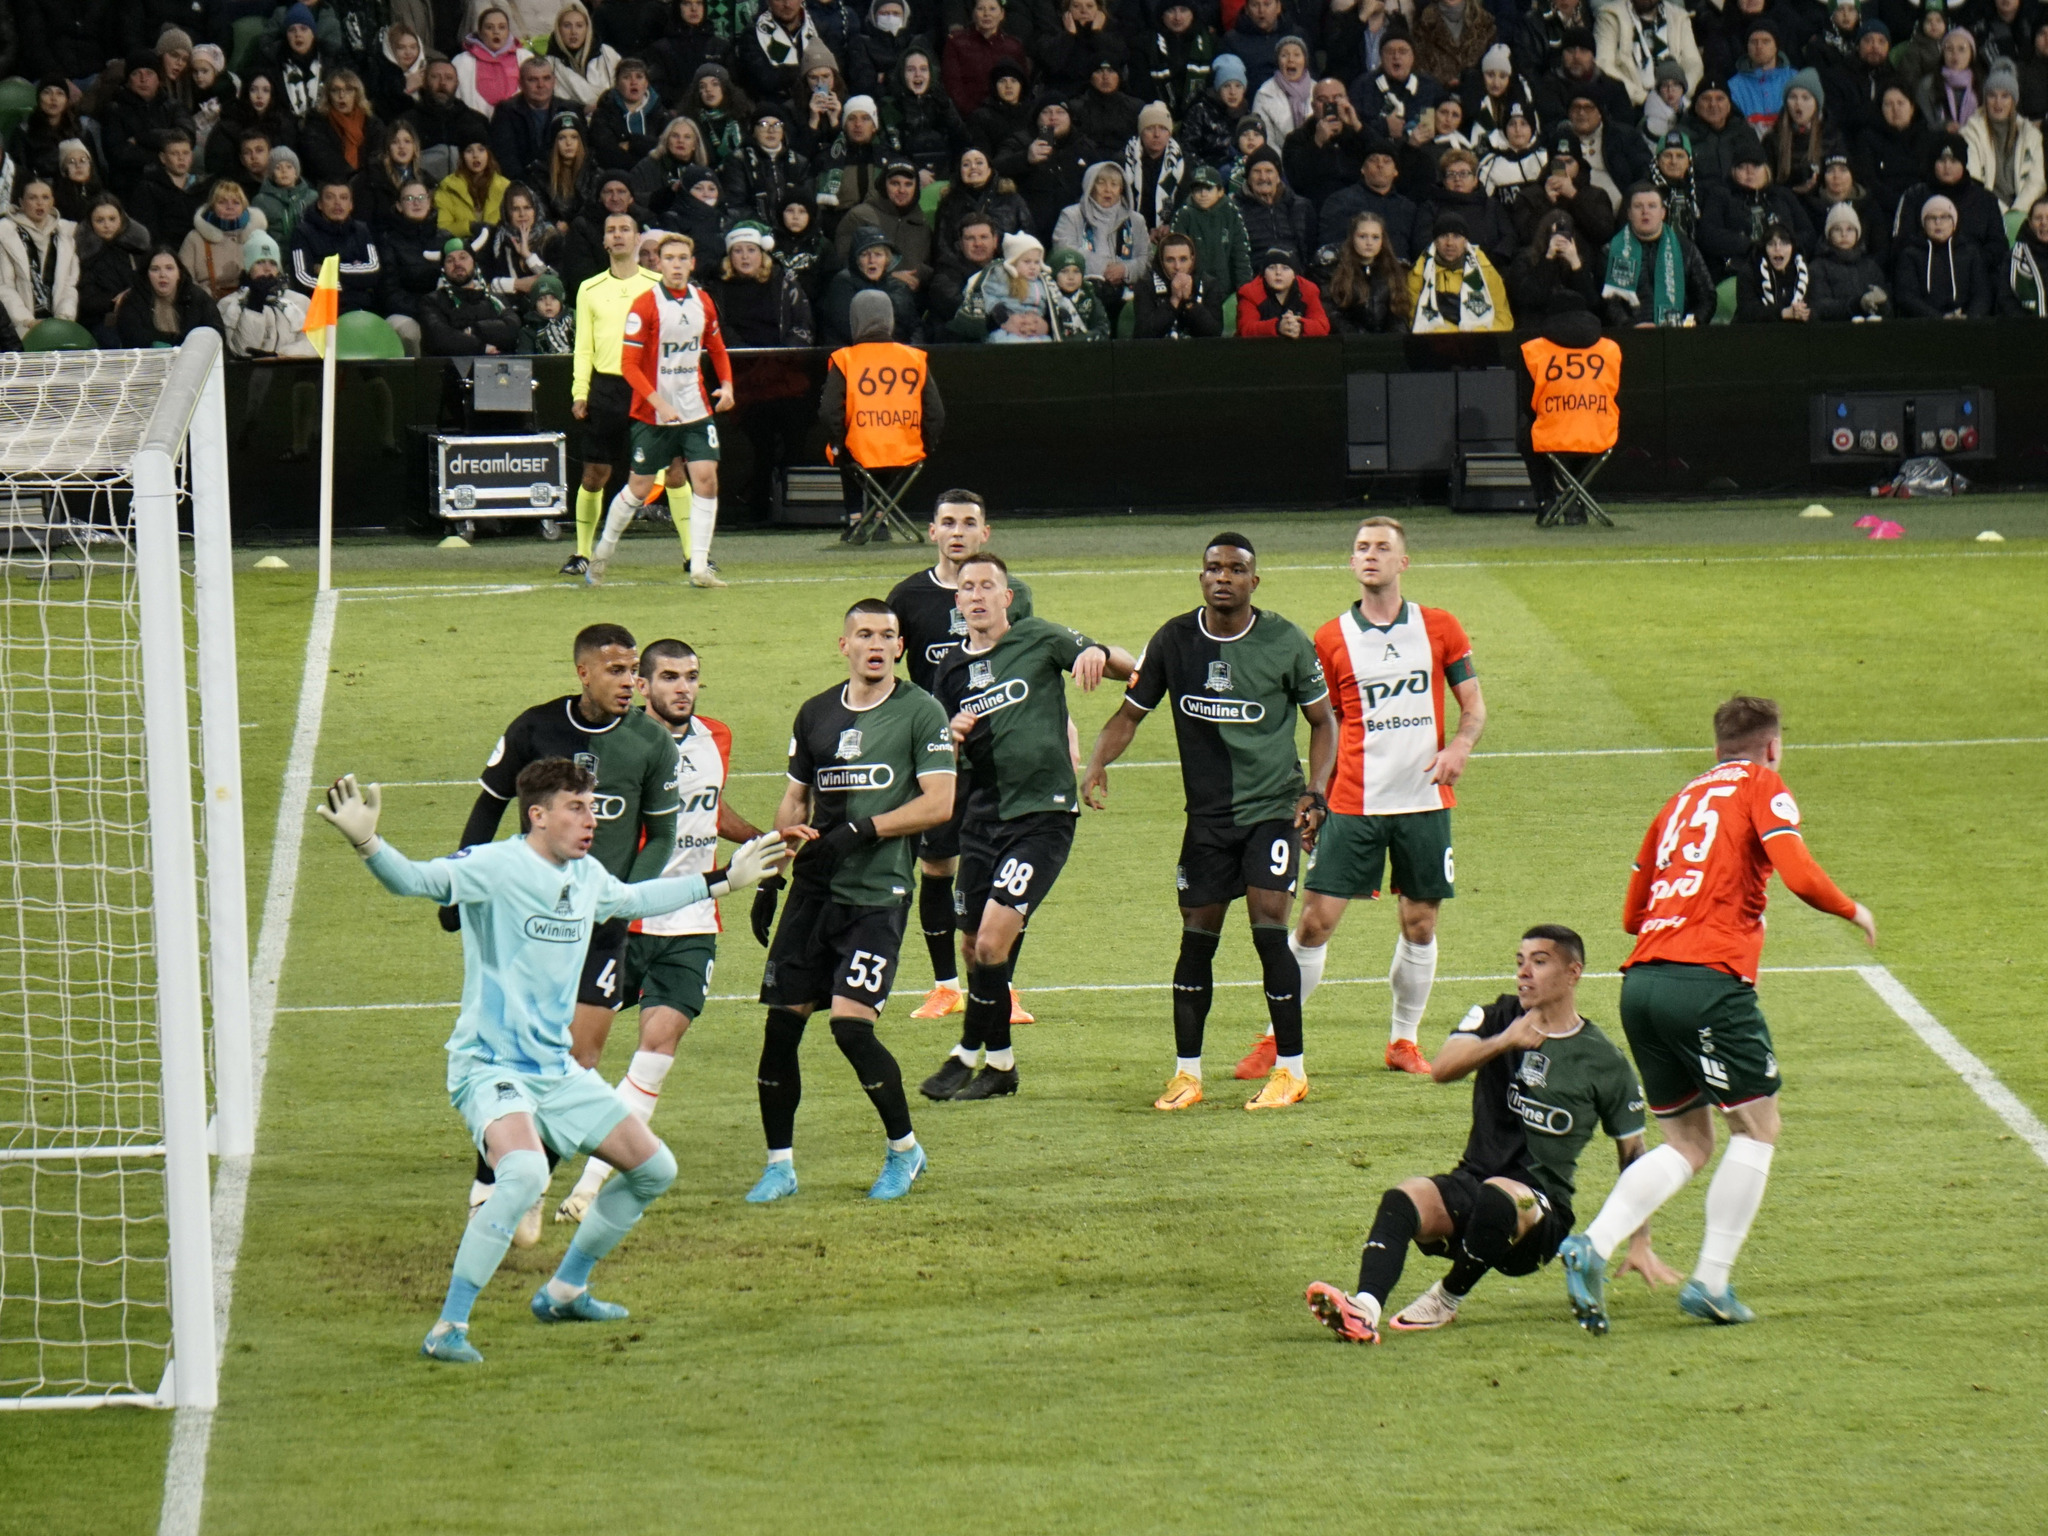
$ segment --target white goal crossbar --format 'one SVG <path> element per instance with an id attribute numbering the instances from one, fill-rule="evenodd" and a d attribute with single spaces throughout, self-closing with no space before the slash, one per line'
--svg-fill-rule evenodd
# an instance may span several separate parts
<path id="1" fill-rule="evenodd" d="M 99 1083 L 64 1084 L 23 979 L 21 1019 L 0 1018 L 0 1028 L 21 1029 L 22 1086 L 0 1131 L 0 1176 L 14 1166 L 37 1178 L 108 1164 L 161 1168 L 161 1216 L 115 1211 L 120 1246 L 112 1256 L 64 1253 L 82 1272 L 114 1265 L 164 1265 L 169 1333 L 112 1320 L 113 1345 L 86 1335 L 49 1344 L 48 1355 L 87 1360 L 115 1349 L 124 1367 L 7 1369 L 0 1410 L 114 1405 L 213 1408 L 217 1400 L 218 1345 L 215 1322 L 209 1153 L 247 1159 L 254 1133 L 240 748 L 222 350 L 217 333 L 201 330 L 174 352 L 21 355 L 0 362 L 0 491 L 61 501 L 88 491 L 96 498 L 91 525 L 56 523 L 31 545 L 29 562 L 8 561 L 7 582 L 38 580 L 45 610 L 117 585 L 133 614 L 111 621 L 140 665 L 143 811 L 130 818 L 138 887 L 147 886 L 147 908 L 132 955 L 135 1056 L 155 1055 L 154 1095 L 135 1095 L 112 1130 L 87 1107 L 68 1120 L 39 1106 L 71 1098 L 89 1106 Z M 25 1336 L 16 1320 L 0 1316 L 0 1347 L 34 1355 L 43 1343 L 41 1273 L 61 1263 L 40 1248 L 50 1216 L 34 1199 L 3 1214 L 28 1233 L 26 1251 L 12 1234 L 0 1254 L 0 1308 L 35 1316 Z M 114 1298 L 78 1296 L 78 1311 L 132 1308 L 161 1317 L 166 1303 L 153 1295 L 132 1301 L 125 1278 Z M 91 877 L 62 852 L 36 868 L 37 878 Z M 188 495 L 193 555 L 188 606 L 179 517 Z M 134 1360 L 162 1357 L 165 1368 L 153 1391 L 137 1378 Z M 48 818 L 61 827 L 60 797 L 76 790 L 53 783 Z M 83 691 L 104 697 L 104 681 L 88 671 Z M 88 1219 L 84 1195 L 60 1219 Z M 127 770 L 111 761 L 92 765 L 92 777 Z M 27 1293 L 5 1271 L 31 1271 Z M 10 615 L 6 643 L 19 649 L 16 620 Z M 199 706 L 195 765 L 191 699 Z M 52 574 L 66 560 L 84 574 Z M 34 725 L 8 718 L 10 733 Z M 88 629 L 84 652 L 101 643 Z"/>

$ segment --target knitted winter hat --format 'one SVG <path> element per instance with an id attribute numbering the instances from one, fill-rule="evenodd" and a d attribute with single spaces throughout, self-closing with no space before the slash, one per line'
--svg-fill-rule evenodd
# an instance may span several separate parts
<path id="1" fill-rule="evenodd" d="M 1804 90 L 1813 96 L 1817 104 L 1824 108 L 1826 104 L 1824 88 L 1818 71 L 1809 65 L 1797 71 L 1787 86 L 1788 93 L 1793 90 Z"/>
<path id="2" fill-rule="evenodd" d="M 1995 92 L 2003 91 L 2017 99 L 2020 94 L 2016 71 L 2010 60 L 2001 58 L 1988 72 L 1984 86 L 1984 93 L 1986 97 Z"/>
<path id="3" fill-rule="evenodd" d="M 189 33 L 174 26 L 165 28 L 160 34 L 154 46 L 159 55 L 175 52 L 190 54 L 193 50 L 193 41 Z"/>
<path id="4" fill-rule="evenodd" d="M 878 124 L 879 114 L 875 99 L 870 95 L 863 94 L 851 97 L 845 102 L 842 112 L 842 119 L 858 114 L 863 114 Z"/>
<path id="5" fill-rule="evenodd" d="M 1034 250 L 1043 256 L 1044 246 L 1037 238 L 1027 232 L 1020 231 L 1004 236 L 1002 243 L 1002 257 L 1005 263 L 1013 266 L 1024 255 Z"/>
<path id="6" fill-rule="evenodd" d="M 284 26 L 287 30 L 296 26 L 302 26 L 317 31 L 313 13 L 309 6 L 303 3 L 294 3 L 286 10 Z"/>
<path id="7" fill-rule="evenodd" d="M 1212 82 L 1219 87 L 1232 81 L 1241 85 L 1249 84 L 1247 70 L 1242 59 L 1237 54 L 1226 53 L 1216 56 L 1212 68 Z"/>
<path id="8" fill-rule="evenodd" d="M 1512 73 L 1513 69 L 1512 51 L 1504 44 L 1496 43 L 1485 51 L 1480 62 L 1482 73 L 1503 72 Z"/>
<path id="9" fill-rule="evenodd" d="M 1943 195 L 1937 194 L 1930 197 L 1923 203 L 1920 216 L 1924 228 L 1927 217 L 1931 214 L 1945 213 L 1952 218 L 1956 217 L 1957 211 L 1954 202 Z"/>
<path id="10" fill-rule="evenodd" d="M 1850 203 L 1842 202 L 1833 205 L 1828 212 L 1824 224 L 1824 233 L 1831 238 L 1836 228 L 1846 224 L 1855 230 L 1860 240 L 1862 232 L 1860 217 Z"/>
<path id="11" fill-rule="evenodd" d="M 1055 275 L 1070 267 L 1077 268 L 1086 273 L 1086 260 L 1082 253 L 1069 247 L 1061 247 L 1053 249 L 1048 265 Z"/>
<path id="12" fill-rule="evenodd" d="M 773 251 L 775 244 L 773 235 L 766 225 L 754 220 L 745 220 L 735 225 L 726 235 L 725 242 L 728 251 L 739 245 L 754 245 L 764 251 Z"/>
<path id="13" fill-rule="evenodd" d="M 1159 126 L 1172 130 L 1173 122 L 1171 111 L 1164 102 L 1154 101 L 1142 108 L 1138 117 L 1138 126 L 1141 132 L 1148 127 Z"/>
<path id="14" fill-rule="evenodd" d="M 264 231 L 259 230 L 247 235 L 243 242 L 243 263 L 245 272 L 261 261 L 268 261 L 283 267 L 280 249 L 274 238 Z"/>
<path id="15" fill-rule="evenodd" d="M 566 303 L 567 298 L 566 287 L 561 278 L 551 271 L 542 275 L 535 283 L 531 291 L 534 298 L 551 297 Z"/>
<path id="16" fill-rule="evenodd" d="M 1684 86 L 1688 83 L 1684 67 L 1674 59 L 1667 58 L 1657 64 L 1654 73 L 1654 83 L 1659 86 L 1668 80 Z"/>

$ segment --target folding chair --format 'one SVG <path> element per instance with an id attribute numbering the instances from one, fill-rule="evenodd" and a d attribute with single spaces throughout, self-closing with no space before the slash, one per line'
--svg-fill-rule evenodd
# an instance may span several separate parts
<path id="1" fill-rule="evenodd" d="M 1576 475 L 1564 464 L 1562 454 L 1550 453 L 1542 455 L 1548 462 L 1553 475 L 1561 484 L 1538 516 L 1536 526 L 1584 525 L 1591 521 L 1610 527 L 1615 526 L 1591 494 L 1591 484 L 1612 453 L 1611 448 L 1591 457 Z"/>
<path id="2" fill-rule="evenodd" d="M 860 489 L 861 503 L 859 514 L 849 523 L 841 541 L 862 546 L 879 538 L 898 538 L 908 542 L 925 542 L 925 530 L 903 510 L 902 503 L 925 467 L 922 460 L 910 465 L 871 471 L 846 452 L 843 463 Z"/>

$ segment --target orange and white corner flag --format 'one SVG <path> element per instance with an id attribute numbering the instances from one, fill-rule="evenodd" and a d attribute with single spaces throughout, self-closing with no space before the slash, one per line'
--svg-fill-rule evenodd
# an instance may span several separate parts
<path id="1" fill-rule="evenodd" d="M 324 356 L 327 329 L 338 323 L 340 286 L 338 255 L 330 255 L 323 259 L 317 282 L 302 329 L 317 352 Z"/>

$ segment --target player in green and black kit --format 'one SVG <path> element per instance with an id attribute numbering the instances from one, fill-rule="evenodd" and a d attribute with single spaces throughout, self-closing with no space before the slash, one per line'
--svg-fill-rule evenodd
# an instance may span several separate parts
<path id="1" fill-rule="evenodd" d="M 1105 675 L 1128 679 L 1135 665 L 1128 653 L 1038 617 L 1011 623 L 1012 594 L 1007 565 L 985 551 L 961 563 L 956 597 L 969 631 L 959 651 L 946 659 L 935 685 L 968 774 L 969 805 L 962 832 L 955 905 L 967 944 L 969 982 L 961 1041 L 919 1090 L 929 1098 L 976 1100 L 1017 1093 L 1018 1081 L 1012 1047 L 1009 982 L 1015 947 L 1028 913 L 1042 905 L 1070 853 L 1078 808 L 1063 679 L 1070 670 L 1084 691 L 1095 689 Z"/>
<path id="2" fill-rule="evenodd" d="M 801 1094 L 799 1050 L 807 1019 L 819 1005 L 829 1006 L 832 1032 L 882 1119 L 889 1150 L 869 1198 L 896 1199 L 907 1193 L 927 1162 L 914 1134 L 898 1063 L 876 1036 L 875 1025 L 893 982 L 910 894 L 916 838 L 951 815 L 957 754 L 944 711 L 931 696 L 893 673 L 902 645 L 896 617 L 884 601 L 865 599 L 848 609 L 839 646 L 848 663 L 848 682 L 809 699 L 797 713 L 789 750 L 787 789 L 775 817 L 776 829 L 806 841 L 792 868 L 790 892 L 768 952 L 759 1000 L 769 1008 L 757 1082 L 768 1155 L 767 1169 L 746 1198 L 758 1204 L 794 1195 L 793 1125 Z"/>
<path id="3" fill-rule="evenodd" d="M 1577 1011 L 1576 988 L 1584 969 L 1584 943 L 1571 928 L 1545 923 L 1525 932 L 1516 956 L 1516 993 L 1470 1009 L 1433 1062 L 1432 1079 L 1447 1084 L 1473 1073 L 1472 1125 L 1464 1155 L 1452 1173 L 1409 1179 L 1384 1192 L 1362 1256 L 1358 1291 L 1352 1295 L 1322 1281 L 1309 1285 L 1306 1298 L 1313 1314 L 1347 1342 L 1377 1343 L 1383 1305 L 1401 1275 L 1408 1245 L 1453 1262 L 1446 1276 L 1389 1321 L 1397 1331 L 1427 1331 L 1453 1322 L 1463 1299 L 1489 1268 L 1510 1276 L 1528 1275 L 1549 1261 L 1574 1224 L 1573 1201 L 1578 1160 L 1597 1127 L 1615 1140 L 1622 1169 L 1645 1155 L 1645 1104 L 1635 1072 L 1619 1048 Z M 1636 1269 L 1652 1288 L 1681 1278 L 1654 1254 L 1647 1223 L 1632 1236 L 1624 1269 Z"/>
<path id="4" fill-rule="evenodd" d="M 507 803 L 516 798 L 517 775 L 530 763 L 549 758 L 569 758 L 597 776 L 596 832 L 589 855 L 618 879 L 633 882 L 659 877 L 676 837 L 678 758 L 670 732 L 633 707 L 638 661 L 635 637 L 619 624 L 596 624 L 578 633 L 572 650 L 581 691 L 525 710 L 508 726 L 491 753 L 480 777 L 481 791 L 460 837 L 461 848 L 493 841 Z M 596 925 L 589 941 L 572 1024 L 572 1052 L 581 1065 L 595 1068 L 623 993 L 621 972 L 629 924 L 620 919 Z M 488 1199 L 493 1175 L 480 1156 L 470 1198 L 472 1209 Z M 515 1242 L 528 1247 L 539 1237 L 539 1204 L 522 1221 Z M 442 924 L 452 932 L 460 925 L 456 908 L 443 908 Z"/>
<path id="5" fill-rule="evenodd" d="M 1202 1102 L 1202 1040 L 1213 993 L 1213 964 L 1229 902 L 1245 897 L 1278 1059 L 1268 1083 L 1245 1108 L 1284 1107 L 1305 1097 L 1299 967 L 1288 946 L 1289 919 L 1303 838 L 1311 842 L 1328 806 L 1305 786 L 1297 754 L 1294 721 L 1297 708 L 1310 722 L 1310 761 L 1317 780 L 1325 780 L 1334 761 L 1338 734 L 1320 665 L 1307 634 L 1281 616 L 1251 606 L 1259 581 L 1254 550 L 1242 534 L 1222 532 L 1205 548 L 1200 578 L 1204 605 L 1161 626 L 1142 654 L 1120 710 L 1104 725 L 1087 768 L 1082 793 L 1090 808 L 1105 809 L 1109 766 L 1125 753 L 1146 716 L 1169 699 L 1183 774 L 1187 823 L 1175 876 L 1184 928 L 1172 984 L 1177 1069 L 1155 1108 L 1169 1112 Z"/>

